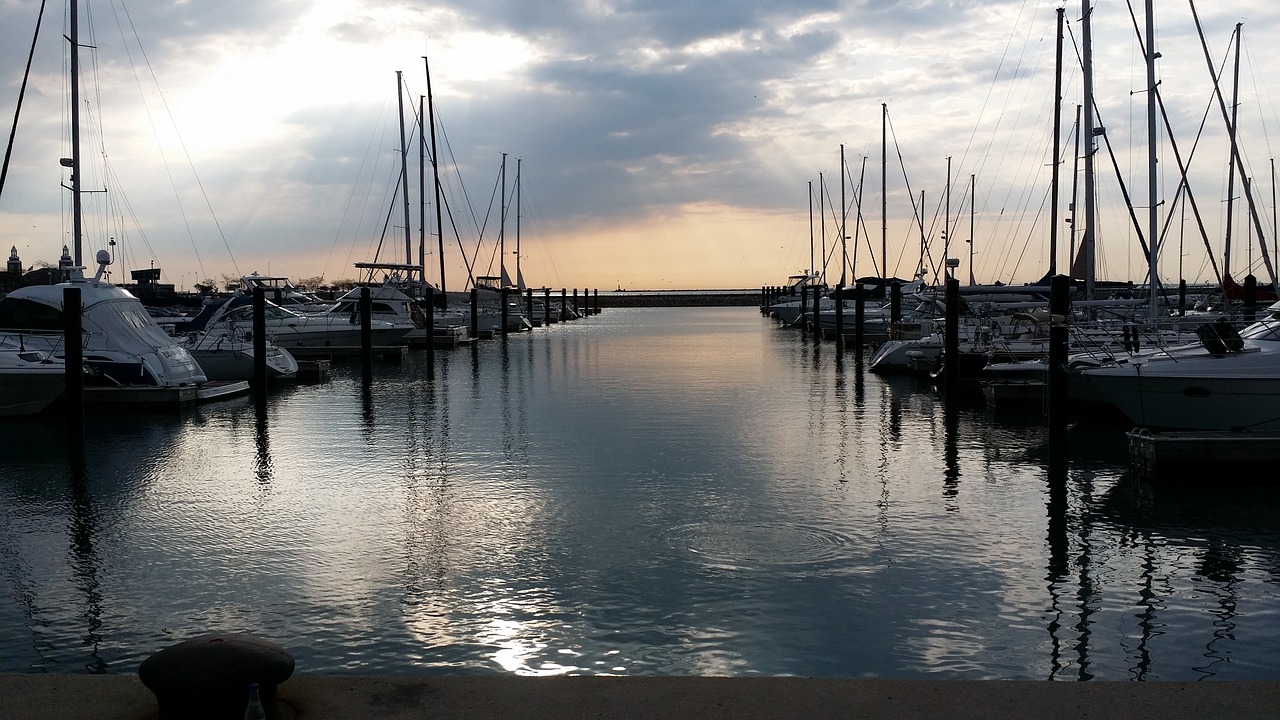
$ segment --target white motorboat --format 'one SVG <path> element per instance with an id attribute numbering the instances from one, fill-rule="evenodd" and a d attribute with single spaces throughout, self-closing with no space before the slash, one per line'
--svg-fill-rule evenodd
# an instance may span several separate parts
<path id="1" fill-rule="evenodd" d="M 310 314 L 296 312 L 267 301 L 264 308 L 265 329 L 272 344 L 290 350 L 316 348 L 361 347 L 361 327 L 357 313 L 350 313 L 341 315 L 329 312 Z M 253 297 L 249 295 L 235 295 L 229 298 L 213 300 L 184 328 L 188 332 L 204 332 L 219 328 L 234 327 L 251 330 L 253 326 Z M 413 326 L 373 319 L 371 323 L 371 339 L 373 347 L 380 348 L 402 346 Z"/>
<path id="2" fill-rule="evenodd" d="M 253 380 L 255 351 L 251 327 L 243 327 L 238 323 L 229 323 L 199 332 L 188 332 L 184 345 L 201 366 L 209 380 L 218 381 Z M 291 353 L 268 340 L 266 344 L 266 367 L 268 380 L 295 378 L 298 371 L 298 363 Z"/>
<path id="3" fill-rule="evenodd" d="M 126 291 L 101 279 L 106 266 L 112 261 L 105 249 L 97 254 L 99 269 L 93 279 L 85 279 L 81 268 L 72 268 L 70 281 L 51 285 L 31 286 L 16 289 L 0 300 L 0 330 L 12 338 L 19 336 L 24 349 L 37 351 L 60 363 L 65 359 L 63 297 L 64 289 L 75 287 L 80 290 L 82 309 L 82 345 L 87 385 L 133 385 L 167 387 L 195 385 L 206 381 L 206 375 L 190 353 L 175 339 L 166 334 L 147 312 L 138 299 Z"/>
<path id="4" fill-rule="evenodd" d="M 1237 333 L 1225 319 L 1200 326 L 1200 342 L 1147 350 L 1112 359 L 1072 361 L 1067 392 L 1073 400 L 1104 404 L 1116 408 L 1134 423 L 1157 429 L 1280 431 L 1280 302 L 1269 307 L 1268 316 Z"/>
<path id="5" fill-rule="evenodd" d="M 26 349 L 18 338 L 0 337 L 0 417 L 34 414 L 44 410 L 62 395 L 65 389 L 65 364 L 54 361 L 43 352 Z"/>

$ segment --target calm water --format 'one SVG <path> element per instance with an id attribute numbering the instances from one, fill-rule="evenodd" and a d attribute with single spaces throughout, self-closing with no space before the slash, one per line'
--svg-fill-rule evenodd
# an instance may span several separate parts
<path id="1" fill-rule="evenodd" d="M 1043 432 L 1038 423 L 987 417 L 981 410 L 944 411 L 940 401 L 912 381 L 860 376 L 850 356 L 773 326 L 752 308 L 610 310 L 593 318 L 439 355 L 434 381 L 420 355 L 401 366 L 380 365 L 368 387 L 354 365 L 340 365 L 327 385 L 299 385 L 274 395 L 263 417 L 244 399 L 174 414 L 91 414 L 87 473 L 79 478 L 68 469 L 59 420 L 0 424 L 0 672 L 134 672 L 146 656 L 181 639 L 213 629 L 261 634 L 291 649 L 301 674 L 445 673 L 874 676 L 902 678 L 1221 679 L 1276 678 L 1280 664 L 1280 501 L 1209 478 L 1196 489 L 1138 488 L 1124 476 L 1122 427 L 1076 428 L 1065 503 L 1051 503 Z"/>

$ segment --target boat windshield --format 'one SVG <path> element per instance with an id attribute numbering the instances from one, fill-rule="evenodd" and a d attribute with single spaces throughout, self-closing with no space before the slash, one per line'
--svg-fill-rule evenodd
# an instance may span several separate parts
<path id="1" fill-rule="evenodd" d="M 1280 321 L 1273 318 L 1256 322 L 1240 331 L 1240 336 L 1245 339 L 1261 341 L 1280 341 Z"/>

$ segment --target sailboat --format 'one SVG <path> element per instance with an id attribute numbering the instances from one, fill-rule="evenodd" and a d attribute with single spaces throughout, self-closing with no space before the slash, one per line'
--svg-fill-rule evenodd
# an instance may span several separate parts
<path id="1" fill-rule="evenodd" d="M 107 249 L 96 252 L 97 270 L 92 278 L 86 278 L 81 264 L 83 233 L 81 208 L 79 62 L 78 4 L 73 1 L 70 8 L 71 138 L 71 156 L 60 163 L 70 169 L 74 227 L 74 260 L 68 248 L 63 247 L 63 281 L 56 284 L 18 288 L 0 300 L 0 331 L 19 342 L 25 350 L 42 353 L 47 361 L 65 358 L 63 310 L 64 290 L 77 287 L 82 298 L 83 360 L 90 375 L 85 385 L 178 387 L 202 384 L 208 379 L 191 354 L 155 322 L 135 296 L 103 279 L 113 259 Z M 28 371 L 20 366 L 14 372 Z"/>

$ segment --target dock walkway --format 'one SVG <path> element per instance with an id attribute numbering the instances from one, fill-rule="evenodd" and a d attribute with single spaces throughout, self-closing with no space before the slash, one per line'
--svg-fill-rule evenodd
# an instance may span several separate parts
<path id="1" fill-rule="evenodd" d="M 299 720 L 349 720 L 356 717 L 389 720 L 553 719 L 557 720 L 681 718 L 751 720 L 759 718 L 830 718 L 948 720 L 987 718 L 1174 720 L 1219 717 L 1246 720 L 1280 717 L 1280 682 L 1166 682 L 916 681 L 785 678 L 640 677 L 328 677 L 297 675 L 279 687 L 283 717 Z M 134 675 L 0 675 L 0 717 L 10 720 L 151 720 L 157 716 L 156 700 Z"/>

